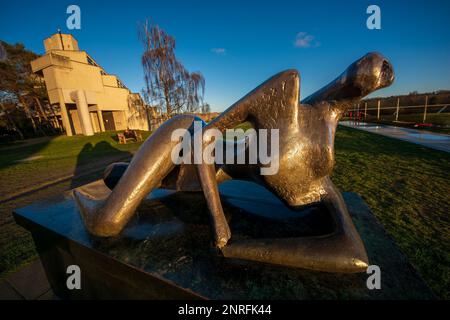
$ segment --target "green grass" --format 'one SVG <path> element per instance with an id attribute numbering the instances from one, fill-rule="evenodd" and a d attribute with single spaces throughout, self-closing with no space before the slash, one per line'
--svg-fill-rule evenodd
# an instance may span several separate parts
<path id="1" fill-rule="evenodd" d="M 342 191 L 352 191 L 360 193 L 373 212 L 434 291 L 442 298 L 449 299 L 450 277 L 450 197 L 449 173 L 450 169 L 450 154 L 378 135 L 340 126 L 336 138 L 336 164 L 332 178 Z"/>
<path id="2" fill-rule="evenodd" d="M 425 122 L 430 123 L 437 125 L 450 125 L 450 113 L 428 113 Z M 409 114 L 400 114 L 398 118 L 398 121 L 412 122 L 417 123 L 423 123 L 423 113 Z M 380 118 L 386 121 L 395 121 L 395 115 L 381 115 Z"/>
<path id="3" fill-rule="evenodd" d="M 450 113 L 439 113 L 441 114 L 433 113 L 428 113 L 425 122 L 430 123 L 432 123 L 436 125 L 450 125 Z M 404 115 L 400 114 L 398 120 L 399 121 L 418 122 L 422 122 L 423 120 L 423 114 L 406 114 Z"/>
<path id="4" fill-rule="evenodd" d="M 336 164 L 332 178 L 341 191 L 352 191 L 361 194 L 373 212 L 410 260 L 419 271 L 436 294 L 443 298 L 450 299 L 450 217 L 450 186 L 449 182 L 450 164 L 450 154 L 394 139 L 350 128 L 339 126 L 336 137 Z M 245 123 L 237 127 L 245 130 L 251 127 L 251 123 Z"/>
<path id="5" fill-rule="evenodd" d="M 345 127 L 339 127 L 336 138 L 336 165 L 332 178 L 342 191 L 353 191 L 361 194 L 373 212 L 437 295 L 446 299 L 450 299 L 450 243 L 449 202 L 450 186 L 448 182 L 450 167 L 450 154 L 401 141 Z M 8 150 L 1 153 L 0 170 L 4 184 L 11 188 L 16 182 L 32 184 L 37 179 L 48 176 L 50 171 L 58 169 L 62 173 L 65 166 L 73 171 L 79 161 L 83 164 L 95 163 L 109 156 L 121 155 L 136 150 L 139 144 L 120 145 L 113 138 L 115 133 L 103 133 L 90 137 L 58 137 L 42 145 L 24 146 L 15 150 Z M 5 215 L 9 215 L 13 208 L 22 206 L 49 196 L 45 190 L 25 200 L 17 200 L 0 205 L 0 278 L 37 256 L 29 234 L 9 219 L 4 220 Z M 23 164 L 15 164 L 14 160 L 36 155 L 44 155 L 44 158 Z M 60 192 L 69 188 L 70 184 L 59 187 L 51 192 Z M 246 124 L 240 127 L 245 129 L 250 126 Z M 93 147 L 85 147 L 90 143 Z"/>
<path id="6" fill-rule="evenodd" d="M 79 176 L 90 169 L 110 163 L 116 159 L 131 156 L 131 153 L 137 150 L 141 143 L 128 143 L 124 145 L 118 144 L 116 132 L 103 132 L 90 137 L 82 136 L 69 137 L 65 136 L 52 137 L 48 139 L 43 138 L 26 140 L 15 143 L 0 144 L 0 174 L 2 178 L 0 185 L 0 197 L 5 199 L 8 195 L 59 177 L 72 174 Z M 31 236 L 26 230 L 15 224 L 11 214 L 13 210 L 66 191 L 77 185 L 86 183 L 95 178 L 99 178 L 102 173 L 92 173 L 85 177 L 62 182 L 55 186 L 0 204 L 0 279 L 26 264 L 37 256 Z M 19 163 L 16 161 L 23 159 L 37 156 L 41 157 L 31 161 Z M 150 132 L 141 132 L 144 138 L 149 136 Z"/>
<path id="7" fill-rule="evenodd" d="M 42 182 L 73 173 L 78 173 L 96 164 L 99 160 L 130 155 L 139 147 L 140 143 L 128 143 L 124 145 L 119 144 L 116 138 L 117 132 L 102 132 L 89 137 L 83 136 L 72 136 L 74 137 L 60 136 L 54 137 L 35 144 L 30 145 L 18 143 L 16 148 L 12 144 L 0 145 L 0 175 L 2 178 L 2 183 L 0 186 L 0 193 L 3 197 L 11 191 L 10 184 L 14 183 L 16 191 L 30 186 L 30 181 L 34 184 L 38 184 Z M 17 162 L 31 157 L 35 160 L 21 162 Z M 142 132 L 143 138 L 146 138 L 150 133 Z"/>
<path id="8" fill-rule="evenodd" d="M 7 165 L 11 165 L 13 161 L 18 160 L 30 155 L 43 155 L 52 160 L 64 158 L 68 159 L 76 157 L 86 145 L 90 144 L 95 146 L 101 143 L 101 147 L 94 150 L 93 156 L 104 153 L 105 151 L 110 152 L 115 150 L 122 151 L 130 151 L 135 150 L 139 143 L 135 143 L 119 144 L 116 137 L 118 132 L 111 131 L 94 134 L 93 136 L 85 136 L 79 135 L 70 137 L 66 136 L 56 136 L 45 141 L 30 146 L 25 144 L 21 141 L 16 142 L 18 148 L 12 148 L 15 144 L 9 143 L 0 145 L 0 152 L 4 147 L 8 152 L 3 152 L 0 161 L 0 167 Z M 150 135 L 150 132 L 141 131 L 144 139 Z"/>

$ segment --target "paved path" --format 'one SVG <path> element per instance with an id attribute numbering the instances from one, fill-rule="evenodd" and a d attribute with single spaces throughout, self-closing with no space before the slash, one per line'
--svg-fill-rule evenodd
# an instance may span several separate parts
<path id="1" fill-rule="evenodd" d="M 47 279 L 42 265 L 40 259 L 38 259 L 10 276 L 6 279 L 0 281 L 0 300 L 54 300 L 58 299 L 54 294 Z"/>
<path id="2" fill-rule="evenodd" d="M 338 124 L 362 130 L 406 141 L 446 152 L 450 152 L 450 135 L 421 130 L 386 125 L 367 123 L 361 122 L 357 125 L 352 121 L 342 121 Z"/>

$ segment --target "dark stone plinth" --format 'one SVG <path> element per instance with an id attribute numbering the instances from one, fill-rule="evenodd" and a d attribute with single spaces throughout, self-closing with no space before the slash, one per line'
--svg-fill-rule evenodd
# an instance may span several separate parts
<path id="1" fill-rule="evenodd" d="M 61 197 L 16 210 L 14 214 L 16 221 L 31 232 L 51 285 L 55 293 L 62 298 L 137 298 L 162 299 L 166 298 L 261 299 L 425 299 L 434 297 L 430 290 L 384 230 L 359 196 L 354 193 L 344 193 L 344 197 L 355 224 L 365 244 L 371 263 L 381 267 L 381 290 L 369 290 L 366 285 L 368 274 L 335 274 L 267 265 L 258 263 L 224 259 L 212 246 L 212 236 L 206 204 L 201 193 L 176 193 L 165 190 L 155 190 L 139 208 L 135 219 L 131 221 L 121 235 L 115 238 L 103 239 L 89 235 L 83 225 L 73 199 L 69 194 Z M 292 211 L 266 190 L 254 184 L 240 181 L 230 181 L 220 185 L 222 201 L 233 235 L 233 239 L 242 238 L 307 236 L 325 234 L 331 230 L 330 220 L 325 209 L 318 206 L 312 206 L 301 212 Z M 80 265 L 82 273 L 82 290 L 66 290 L 66 267 L 72 264 Z"/>

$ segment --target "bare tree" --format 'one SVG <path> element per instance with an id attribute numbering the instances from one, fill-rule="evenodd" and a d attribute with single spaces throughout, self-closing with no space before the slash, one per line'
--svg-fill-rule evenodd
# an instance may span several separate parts
<path id="1" fill-rule="evenodd" d="M 176 59 L 175 52 L 175 39 L 156 25 L 152 25 L 147 21 L 139 27 L 139 36 L 144 46 L 144 52 L 142 56 L 142 63 L 144 70 L 144 75 L 146 84 L 144 97 L 148 97 L 152 105 L 157 105 L 170 116 L 174 113 L 186 112 L 195 112 L 200 106 L 203 99 L 205 84 L 205 80 L 200 72 L 195 72 L 191 73 Z"/>

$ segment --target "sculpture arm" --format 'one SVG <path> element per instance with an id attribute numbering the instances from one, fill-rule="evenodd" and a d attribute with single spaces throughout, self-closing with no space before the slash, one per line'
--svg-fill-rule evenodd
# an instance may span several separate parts
<path id="1" fill-rule="evenodd" d="M 264 117 L 268 114 L 276 114 L 294 112 L 298 104 L 299 90 L 299 73 L 295 70 L 287 70 L 277 74 L 266 81 L 245 96 L 219 115 L 219 116 L 208 124 L 205 128 L 216 128 L 223 132 L 227 129 L 230 129 L 252 118 L 257 120 Z"/>
<path id="2" fill-rule="evenodd" d="M 207 204 L 210 214 L 215 237 L 215 243 L 218 248 L 224 247 L 227 243 L 231 236 L 231 232 L 227 221 L 226 220 L 221 203 L 216 177 L 215 164 L 208 164 L 203 162 L 202 164 L 196 164 L 198 174 L 202 188 Z"/>

